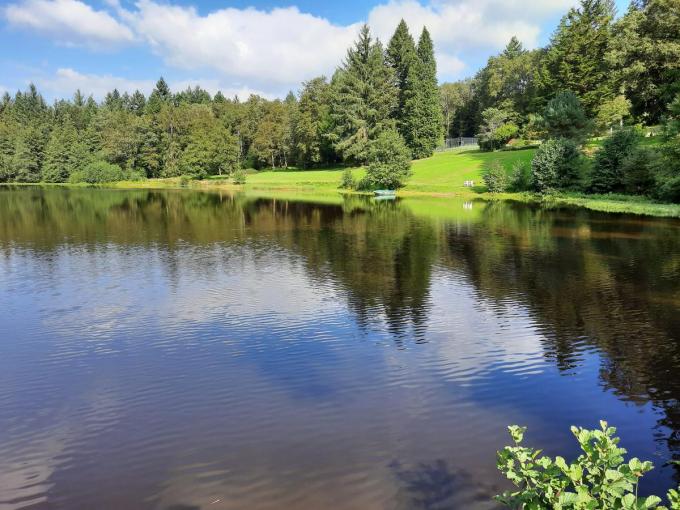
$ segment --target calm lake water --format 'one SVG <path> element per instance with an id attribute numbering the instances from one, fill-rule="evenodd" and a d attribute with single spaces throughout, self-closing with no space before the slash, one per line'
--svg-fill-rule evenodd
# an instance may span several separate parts
<path id="1" fill-rule="evenodd" d="M 408 199 L 397 203 L 352 199 L 334 204 L 250 198 L 217 193 L 0 188 L 0 509 L 117 510 L 404 509 L 495 508 L 489 499 L 506 486 L 495 468 L 495 451 L 508 443 L 507 424 L 529 425 L 528 442 L 568 456 L 576 453 L 568 425 L 595 426 L 601 417 L 618 426 L 623 445 L 634 455 L 653 460 L 657 468 L 643 482 L 642 493 L 661 492 L 676 483 L 668 459 L 680 457 L 680 225 L 679 221 L 604 214 L 572 209 L 544 209 L 517 204 Z"/>

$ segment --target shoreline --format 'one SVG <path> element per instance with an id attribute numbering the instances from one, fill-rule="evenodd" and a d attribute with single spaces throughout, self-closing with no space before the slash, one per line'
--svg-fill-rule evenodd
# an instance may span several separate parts
<path id="1" fill-rule="evenodd" d="M 397 192 L 397 198 L 421 198 L 443 199 L 450 198 L 489 201 L 513 201 L 553 207 L 565 206 L 578 207 L 593 211 L 620 214 L 629 214 L 665 218 L 680 218 L 680 204 L 662 203 L 643 197 L 628 195 L 589 195 L 581 193 L 560 193 L 552 195 L 541 195 L 529 192 L 515 193 L 508 192 L 495 194 L 481 191 L 465 190 L 416 190 L 402 189 Z M 100 184 L 44 183 L 0 183 L 1 187 L 51 187 L 81 189 L 144 190 L 174 190 L 219 191 L 260 195 L 273 195 L 286 194 L 288 198 L 293 198 L 289 194 L 298 195 L 302 198 L 313 196 L 327 197 L 332 195 L 337 197 L 350 196 L 372 196 L 372 193 L 343 190 L 335 187 L 314 185 L 263 185 L 253 184 L 237 185 L 221 180 L 190 181 L 187 185 L 183 185 L 178 177 L 164 179 L 150 179 L 142 181 L 124 181 Z"/>

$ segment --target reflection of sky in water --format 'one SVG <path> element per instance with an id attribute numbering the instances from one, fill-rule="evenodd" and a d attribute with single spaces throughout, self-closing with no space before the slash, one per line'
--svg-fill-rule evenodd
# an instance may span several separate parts
<path id="1" fill-rule="evenodd" d="M 562 374 L 547 354 L 547 330 L 519 295 L 500 300 L 483 296 L 465 271 L 436 264 L 427 287 L 427 322 L 418 341 L 390 332 L 383 307 L 371 304 L 372 321 L 367 327 L 360 326 L 349 303 L 353 300 L 352 287 L 329 272 L 328 277 L 310 276 L 307 256 L 268 238 L 268 242 L 181 244 L 172 249 L 102 244 L 87 247 L 71 245 L 40 252 L 14 246 L 0 258 L 0 332 L 3 339 L 0 371 L 0 508 L 128 508 L 426 508 L 444 504 L 470 508 L 490 508 L 489 497 L 500 489 L 493 453 L 506 442 L 505 425 L 515 422 L 530 425 L 530 440 L 548 447 L 548 453 L 574 453 L 568 427 L 573 423 L 591 426 L 603 415 L 617 425 L 632 454 L 653 459 L 658 466 L 669 455 L 651 435 L 659 414 L 648 404 L 626 404 L 601 388 L 601 354 L 588 344 L 575 342 L 576 367 Z M 666 487 L 668 471 L 649 480 L 648 490 Z"/>

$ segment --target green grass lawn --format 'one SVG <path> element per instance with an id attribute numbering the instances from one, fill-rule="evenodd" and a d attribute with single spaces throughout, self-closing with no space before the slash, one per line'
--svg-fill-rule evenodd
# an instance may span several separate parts
<path id="1" fill-rule="evenodd" d="M 493 160 L 500 160 L 510 174 L 514 163 L 520 161 L 528 165 L 535 151 L 530 149 L 518 151 L 482 152 L 475 150 L 464 150 L 440 152 L 427 159 L 414 161 L 411 176 L 403 189 L 404 194 L 411 192 L 434 193 L 451 193 L 471 191 L 463 185 L 465 180 L 474 180 L 476 186 L 474 191 L 483 192 L 482 170 L 484 165 Z M 343 169 L 336 168 L 320 170 L 286 170 L 262 171 L 248 175 L 245 188 L 252 190 L 262 189 L 269 190 L 277 189 L 298 190 L 337 190 Z M 364 173 L 363 168 L 354 168 L 355 179 L 363 178 Z"/>
<path id="2" fill-rule="evenodd" d="M 463 202 L 476 198 L 495 200 L 505 199 L 525 201 L 539 201 L 549 206 L 572 205 L 600 211 L 619 212 L 657 216 L 680 217 L 680 204 L 661 204 L 644 197 L 633 197 L 618 195 L 588 195 L 576 193 L 565 193 L 543 197 L 529 193 L 487 194 L 482 178 L 482 171 L 485 165 L 494 160 L 501 161 L 509 175 L 516 161 L 528 165 L 535 154 L 535 149 L 511 151 L 485 152 L 469 149 L 440 152 L 429 158 L 413 162 L 412 175 L 398 194 L 408 197 L 415 209 L 431 212 L 437 206 L 441 216 L 458 216 L 463 214 Z M 252 196 L 271 196 L 337 203 L 342 203 L 339 187 L 343 167 L 316 170 L 282 169 L 248 173 L 246 186 L 233 186 L 229 179 L 215 176 L 204 181 L 191 181 L 188 186 L 195 189 L 224 188 L 243 191 Z M 151 179 L 147 181 L 115 183 L 112 187 L 127 188 L 158 188 L 179 187 L 179 178 L 169 179 Z M 354 168 L 355 179 L 363 178 L 364 168 Z M 601 145 L 601 140 L 593 140 L 588 145 L 593 151 Z M 475 180 L 475 187 L 471 189 L 463 186 L 466 180 Z M 658 138 L 646 139 L 645 144 L 653 145 L 658 143 Z"/>

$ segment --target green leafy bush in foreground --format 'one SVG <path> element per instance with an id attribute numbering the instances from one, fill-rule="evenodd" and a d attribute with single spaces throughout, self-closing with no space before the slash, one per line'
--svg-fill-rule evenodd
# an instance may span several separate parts
<path id="1" fill-rule="evenodd" d="M 661 506 L 662 499 L 656 496 L 638 497 L 638 487 L 642 476 L 653 468 L 652 463 L 633 458 L 627 462 L 623 459 L 627 451 L 619 446 L 619 438 L 614 436 L 617 430 L 601 420 L 599 430 L 589 430 L 578 427 L 571 428 L 583 452 L 574 462 L 568 463 L 564 458 L 541 456 L 542 451 L 521 446 L 526 428 L 517 426 L 508 427 L 514 444 L 498 452 L 498 468 L 519 490 L 507 491 L 495 499 L 505 506 L 514 509 L 537 510 L 541 509 L 608 510 L 620 509 L 624 510 L 665 509 L 680 510 L 680 494 L 673 489 L 668 493 L 669 507 Z"/>

